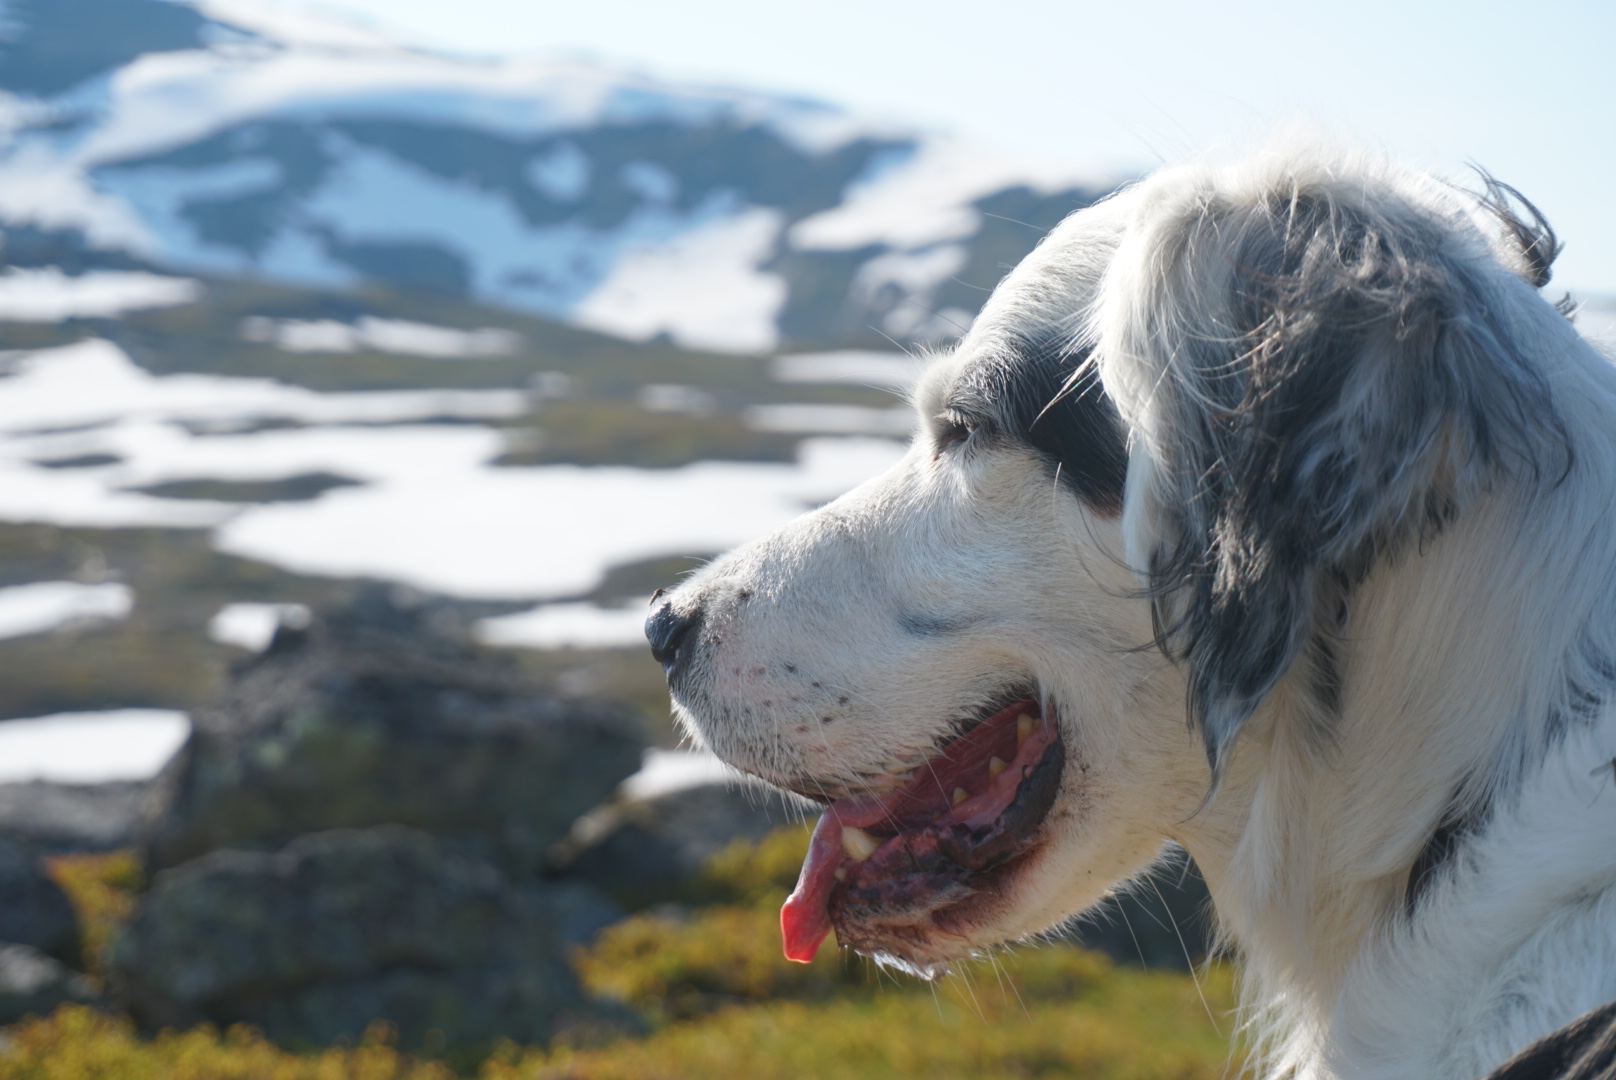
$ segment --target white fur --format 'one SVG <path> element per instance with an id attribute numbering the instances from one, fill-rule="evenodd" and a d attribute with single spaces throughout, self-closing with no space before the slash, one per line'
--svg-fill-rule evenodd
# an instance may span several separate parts
<path id="1" fill-rule="evenodd" d="M 1458 192 L 1377 163 L 1312 153 L 1271 154 L 1233 166 L 1200 165 L 1165 172 L 1063 223 L 1000 287 L 956 352 L 935 361 L 916 398 L 924 429 L 896 468 L 780 532 L 720 559 L 670 597 L 671 610 L 702 618 L 673 690 L 683 719 L 725 759 L 779 784 L 837 795 L 883 789 L 1008 685 L 1032 684 L 1059 713 L 1069 757 L 1040 851 L 966 937 L 931 941 L 898 958 L 920 969 L 1058 925 L 1147 864 L 1168 839 L 1190 851 L 1206 875 L 1222 926 L 1245 962 L 1244 995 L 1267 1071 L 1299 1078 L 1471 1078 L 1616 993 L 1616 727 L 1607 659 L 1616 655 L 1616 371 L 1521 279 L 1524 255 Z M 1277 674 L 1251 709 L 1212 694 L 1196 730 L 1184 723 L 1196 659 L 1152 648 L 1151 597 L 1170 620 L 1194 603 L 1149 577 L 1152 554 L 1195 534 L 1193 455 L 1221 384 L 1192 353 L 1243 342 L 1226 284 L 1241 273 L 1235 229 L 1271 226 L 1252 207 L 1283 206 L 1285 193 L 1325 197 L 1349 220 L 1432 239 L 1417 249 L 1461 296 L 1440 340 L 1479 417 L 1503 417 L 1537 379 L 1559 419 L 1528 415 L 1511 434 L 1542 461 L 1483 467 L 1474 432 L 1451 416 L 1419 431 L 1391 419 L 1418 373 L 1400 336 L 1371 336 L 1352 362 L 1358 372 L 1306 436 L 1330 445 L 1298 459 L 1306 469 L 1347 454 L 1381 485 L 1325 513 L 1325 542 L 1350 557 L 1369 536 L 1392 538 L 1346 592 L 1345 621 L 1331 630 L 1342 683 L 1338 709 L 1323 706 L 1299 660 Z M 1086 343 L 1125 424 L 1130 451 L 1123 513 L 1108 513 L 1063 489 L 1043 459 L 1012 440 L 947 443 L 949 395 L 1030 332 Z M 1448 812 L 1479 822 L 1409 910 L 1409 869 Z M 1451 520 L 1422 532 L 1419 499 L 1435 488 L 1452 502 Z M 1573 678 L 1592 697 L 1559 729 Z"/>

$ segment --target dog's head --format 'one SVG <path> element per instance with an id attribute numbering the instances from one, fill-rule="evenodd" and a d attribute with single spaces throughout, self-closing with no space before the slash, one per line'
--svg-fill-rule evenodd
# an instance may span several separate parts
<path id="1" fill-rule="evenodd" d="M 1190 168 L 1160 174 L 1066 221 L 1002 283 L 959 348 L 934 362 L 915 395 L 921 428 L 896 467 L 778 532 L 717 560 L 669 596 L 647 624 L 682 720 L 722 758 L 773 783 L 830 804 L 785 917 L 788 953 L 808 956 L 832 926 L 843 944 L 930 971 L 984 946 L 1048 929 L 1144 864 L 1224 779 L 1241 733 L 1274 697 L 1321 742 L 1343 689 L 1335 634 L 1356 581 L 1438 530 L 1492 485 L 1519 473 L 1564 467 L 1544 460 L 1556 427 L 1546 382 L 1515 346 L 1522 324 L 1556 318 L 1533 293 L 1553 253 L 1552 234 L 1486 199 L 1509 230 L 1484 229 L 1477 205 L 1438 185 L 1371 168 L 1332 169 L 1290 159 L 1225 170 Z"/>

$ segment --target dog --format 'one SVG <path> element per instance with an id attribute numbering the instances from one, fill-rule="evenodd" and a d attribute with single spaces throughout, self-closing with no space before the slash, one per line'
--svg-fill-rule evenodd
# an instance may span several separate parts
<path id="1" fill-rule="evenodd" d="M 1530 202 L 1486 175 L 1475 194 L 1362 155 L 1278 149 L 1238 161 L 1169 167 L 1068 218 L 1002 281 L 956 349 L 934 358 L 914 395 L 919 431 L 896 467 L 775 533 L 721 557 L 660 599 L 646 627 L 683 724 L 727 763 L 826 806 L 783 922 L 788 957 L 810 959 L 824 938 L 920 974 L 1059 927 L 1176 843 L 1204 872 L 1222 933 L 1241 959 L 1243 1007 L 1261 1070 L 1278 1077 L 1475 1078 L 1616 993 L 1616 368 L 1542 294 L 1559 241 Z"/>

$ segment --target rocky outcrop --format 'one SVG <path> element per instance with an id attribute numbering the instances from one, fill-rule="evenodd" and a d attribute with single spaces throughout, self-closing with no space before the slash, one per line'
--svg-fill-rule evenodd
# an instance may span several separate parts
<path id="1" fill-rule="evenodd" d="M 662 902 L 690 900 L 706 860 L 737 839 L 756 840 L 779 825 L 806 820 L 804 810 L 785 801 L 789 798 L 753 782 L 737 781 L 726 784 L 702 784 L 643 798 L 628 798 L 611 801 L 580 821 L 566 843 L 557 847 L 557 869 L 569 877 L 591 884 L 630 909 L 638 909 Z"/>
<path id="2" fill-rule="evenodd" d="M 23 945 L 69 965 L 78 965 L 80 958 L 79 930 L 75 913 L 63 890 L 48 877 L 38 855 L 26 845 L 9 836 L 0 833 L 0 942 Z"/>
<path id="3" fill-rule="evenodd" d="M 108 851 L 132 844 L 141 804 L 148 786 L 141 782 L 115 781 L 96 784 L 69 784 L 34 780 L 0 784 L 0 830 L 26 841 L 32 847 L 45 854 L 92 851 Z"/>
<path id="4" fill-rule="evenodd" d="M 308 832 L 394 823 L 422 829 L 470 854 L 488 859 L 516 878 L 529 879 L 541 872 L 549 848 L 639 766 L 643 742 L 630 714 L 607 703 L 566 699 L 528 683 L 510 661 L 475 649 L 458 626 L 429 605 L 404 604 L 386 589 L 372 589 L 351 606 L 301 630 L 281 629 L 270 647 L 240 672 L 222 702 L 193 713 L 193 735 L 152 787 L 143 847 L 151 871 L 172 867 L 216 849 L 274 849 Z"/>
<path id="5" fill-rule="evenodd" d="M 279 852 L 221 850 L 157 874 L 136 916 L 113 950 L 112 981 L 118 1000 L 147 1026 L 250 1022 L 286 1045 L 324 1044 L 358 1036 L 377 1017 L 392 1022 L 406 1047 L 437 1040 L 452 1046 L 488 1044 L 500 1038 L 536 1043 L 567 1027 L 612 1023 L 617 1016 L 585 1000 L 564 958 L 569 936 L 587 935 L 609 905 L 581 885 L 516 887 L 490 863 L 443 848 L 425 833 L 395 825 L 331 831 L 300 838 Z"/>
<path id="6" fill-rule="evenodd" d="M 65 1002 L 89 1002 L 96 999 L 95 989 L 84 976 L 69 969 L 81 961 L 80 935 L 76 915 L 64 891 L 48 876 L 38 854 L 29 845 L 0 832 L 0 1024 L 10 1024 L 29 1014 L 46 1015 Z"/>
<path id="7" fill-rule="evenodd" d="M 83 1004 L 95 1002 L 97 998 L 94 987 L 84 975 L 74 972 L 54 958 L 30 946 L 17 944 L 0 944 L 0 1025 L 11 1024 L 29 1015 L 43 1016 L 68 1003 Z"/>
<path id="8" fill-rule="evenodd" d="M 485 1047 L 500 1039 L 540 1043 L 561 1030 L 621 1023 L 611 1009 L 588 1000 L 567 966 L 566 951 L 625 914 L 622 907 L 582 880 L 554 881 L 548 853 L 579 819 L 640 767 L 642 740 L 633 715 L 606 703 L 565 698 L 530 683 L 510 661 L 472 646 L 457 609 L 377 587 L 299 631 L 283 627 L 265 652 L 245 663 L 218 704 L 193 713 L 193 734 L 148 792 L 141 832 L 150 885 L 111 955 L 110 984 L 115 1000 L 147 1026 L 248 1022 L 286 1045 L 320 1045 L 360 1035 L 376 1019 L 392 1023 L 404 1044 L 432 1049 Z"/>

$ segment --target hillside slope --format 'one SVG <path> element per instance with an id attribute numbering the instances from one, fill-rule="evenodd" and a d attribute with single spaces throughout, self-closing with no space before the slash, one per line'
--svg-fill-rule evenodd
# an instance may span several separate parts
<path id="1" fill-rule="evenodd" d="M 409 49 L 361 29 L 232 0 L 190 5 L 159 0 L 5 0 L 0 58 L 0 223 L 10 235 L 8 262 L 38 261 L 42 234 L 52 255 L 89 248 L 103 262 L 114 252 L 167 269 L 335 288 L 376 282 L 479 300 L 642 340 L 666 333 L 684 346 L 754 352 L 815 345 L 937 341 L 957 335 L 999 277 L 1055 222 L 1113 186 L 1070 167 L 1037 167 L 933 135 L 865 121 L 831 105 L 741 90 L 681 84 L 572 57 L 470 59 Z"/>

